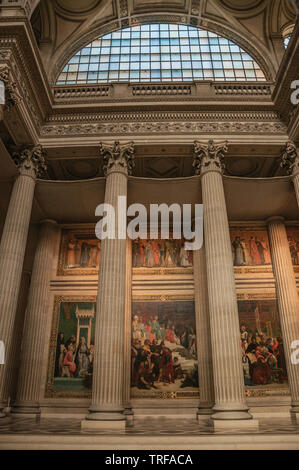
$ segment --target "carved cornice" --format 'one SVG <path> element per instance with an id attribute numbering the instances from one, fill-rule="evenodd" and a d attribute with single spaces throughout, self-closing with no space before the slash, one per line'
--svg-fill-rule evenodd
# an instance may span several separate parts
<path id="1" fill-rule="evenodd" d="M 103 159 L 103 166 L 104 174 L 107 175 L 115 171 L 125 171 L 128 175 L 132 175 L 133 170 L 135 165 L 134 158 L 134 143 L 132 142 L 120 145 L 119 141 L 115 141 L 113 145 L 109 145 L 100 143 L 100 154 Z"/>
<path id="2" fill-rule="evenodd" d="M 10 81 L 8 89 L 10 96 L 7 104 L 21 103 L 22 123 L 20 121 L 20 128 L 25 126 L 27 135 L 32 135 L 32 140 L 36 141 L 39 129 L 46 115 L 50 114 L 50 92 L 47 83 L 43 74 L 43 70 L 31 28 L 26 19 L 21 19 L 17 25 L 5 24 L 1 24 L 0 33 L 0 65 L 2 69 L 8 68 Z M 33 128 L 35 132 L 32 134 Z"/>
<path id="3" fill-rule="evenodd" d="M 215 144 L 211 138 L 207 145 L 196 141 L 194 143 L 194 157 L 193 166 L 195 170 L 195 174 L 198 175 L 202 174 L 208 170 L 218 171 L 223 173 L 225 166 L 224 159 L 225 155 L 228 151 L 228 142 L 226 141 L 222 143 Z"/>
<path id="4" fill-rule="evenodd" d="M 299 154 L 295 144 L 291 141 L 288 141 L 284 147 L 283 146 L 281 157 L 281 167 L 285 168 L 287 170 L 288 174 L 293 175 L 298 173 L 299 171 Z"/>
<path id="5" fill-rule="evenodd" d="M 21 174 L 35 177 L 39 177 L 43 176 L 47 169 L 47 166 L 45 160 L 45 153 L 40 145 L 30 148 L 24 149 L 22 152 L 13 154 L 13 159 Z"/>

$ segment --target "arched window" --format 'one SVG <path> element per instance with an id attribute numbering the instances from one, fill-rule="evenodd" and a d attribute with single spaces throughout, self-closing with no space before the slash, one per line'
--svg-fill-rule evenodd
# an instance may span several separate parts
<path id="1" fill-rule="evenodd" d="M 113 82 L 164 82 L 209 80 L 214 81 L 265 81 L 265 75 L 252 57 L 233 42 L 214 33 L 191 26 L 170 24 L 148 24 L 119 30 L 101 37 L 82 49 L 71 58 L 58 77 L 57 85 L 102 83 Z"/>

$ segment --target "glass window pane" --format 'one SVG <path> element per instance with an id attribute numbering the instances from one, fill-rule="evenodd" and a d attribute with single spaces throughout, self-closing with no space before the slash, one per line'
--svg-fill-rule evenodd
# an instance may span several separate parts
<path id="1" fill-rule="evenodd" d="M 185 25 L 169 24 L 164 23 L 129 27 L 107 34 L 87 45 L 74 55 L 63 68 L 56 82 L 61 85 L 117 81 L 152 81 L 211 80 L 231 80 L 266 81 L 265 75 L 255 60 L 245 51 L 232 41 L 208 31 Z"/>

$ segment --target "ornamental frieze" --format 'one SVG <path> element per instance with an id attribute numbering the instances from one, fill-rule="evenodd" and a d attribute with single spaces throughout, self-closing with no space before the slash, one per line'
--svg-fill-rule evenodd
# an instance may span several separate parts
<path id="1" fill-rule="evenodd" d="M 279 122 L 196 122 L 188 121 L 184 122 L 178 121 L 176 122 L 151 122 L 111 123 L 108 122 L 84 124 L 64 124 L 46 125 L 41 128 L 41 136 L 57 136 L 80 135 L 96 135 L 107 134 L 126 135 L 137 134 L 141 135 L 148 134 L 163 134 L 167 133 L 176 134 L 203 134 L 207 133 L 220 134 L 278 134 L 285 135 L 287 131 L 285 125 Z"/>

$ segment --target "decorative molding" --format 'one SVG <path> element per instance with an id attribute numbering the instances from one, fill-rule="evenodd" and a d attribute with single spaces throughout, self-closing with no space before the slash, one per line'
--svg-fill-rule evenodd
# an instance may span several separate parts
<path id="1" fill-rule="evenodd" d="M 237 294 L 237 298 L 239 301 L 244 300 L 276 300 L 277 298 L 276 293 L 274 290 L 273 292 L 269 292 L 253 293 L 239 293 Z"/>
<path id="2" fill-rule="evenodd" d="M 194 295 L 185 295 L 177 293 L 175 294 L 146 294 L 136 295 L 133 291 L 132 301 L 135 302 L 150 301 L 157 302 L 178 301 L 194 301 Z"/>
<path id="3" fill-rule="evenodd" d="M 90 136 L 91 135 L 141 135 L 164 134 L 222 134 L 226 135 L 233 134 L 245 134 L 262 135 L 275 134 L 286 135 L 286 129 L 285 125 L 279 122 L 231 122 L 227 121 L 221 122 L 206 122 L 182 121 L 178 120 L 170 122 L 143 122 L 136 119 L 136 122 L 123 123 L 121 122 L 78 124 L 44 125 L 41 129 L 41 137 L 50 137 L 82 135 Z"/>
<path id="4" fill-rule="evenodd" d="M 48 118 L 45 126 L 53 124 L 51 123 L 65 124 L 78 123 L 82 124 L 85 122 L 89 124 L 92 123 L 111 122 L 115 121 L 117 123 L 122 122 L 163 121 L 204 121 L 209 121 L 213 122 L 224 121 L 251 121 L 255 123 L 262 121 L 270 122 L 273 121 L 281 125 L 286 133 L 286 126 L 281 122 L 278 113 L 271 111 L 219 111 L 183 112 L 179 111 L 159 112 L 153 111 L 151 112 L 118 112 L 106 113 L 82 114 L 77 113 L 65 114 L 54 114 Z"/>
<path id="5" fill-rule="evenodd" d="M 288 387 L 272 388 L 274 389 L 268 388 L 263 389 L 261 388 L 253 388 L 255 387 L 250 388 L 246 387 L 245 390 L 245 394 L 247 398 L 262 397 L 286 396 L 290 396 L 290 392 Z"/>

